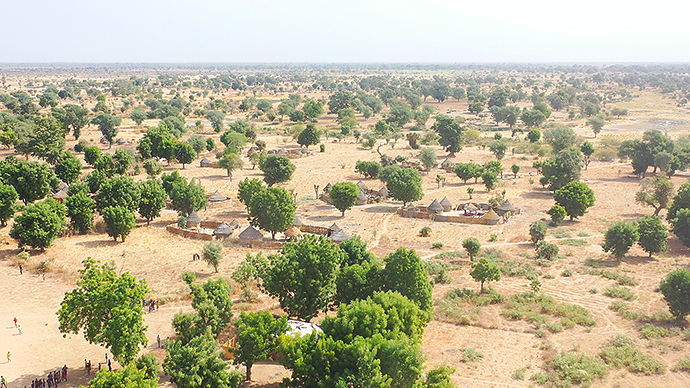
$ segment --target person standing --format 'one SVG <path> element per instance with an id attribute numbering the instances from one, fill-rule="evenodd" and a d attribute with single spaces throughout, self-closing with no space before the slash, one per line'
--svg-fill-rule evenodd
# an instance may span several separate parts
<path id="1" fill-rule="evenodd" d="M 107 364 L 108 366 L 108 368 L 110 372 L 112 371 L 112 367 L 111 360 L 108 360 Z"/>
<path id="2" fill-rule="evenodd" d="M 19 264 L 20 275 L 24 274 L 23 273 L 23 268 L 21 264 Z"/>
<path id="3" fill-rule="evenodd" d="M 159 349 L 161 346 L 161 344 L 160 335 L 157 335 L 157 342 Z"/>
<path id="4" fill-rule="evenodd" d="M 7 354 L 7 358 L 8 362 L 11 362 L 11 354 L 8 350 Z"/>
<path id="5" fill-rule="evenodd" d="M 0 388 L 7 388 L 6 381 L 4 377 L 5 376 L 0 376 Z"/>
<path id="6" fill-rule="evenodd" d="M 21 325 L 19 325 L 17 326 L 18 330 L 18 334 L 20 335 L 22 334 L 22 330 Z"/>
<path id="7" fill-rule="evenodd" d="M 17 323 L 18 321 L 16 317 L 14 317 L 13 322 L 14 322 L 14 326 L 17 327 Z"/>

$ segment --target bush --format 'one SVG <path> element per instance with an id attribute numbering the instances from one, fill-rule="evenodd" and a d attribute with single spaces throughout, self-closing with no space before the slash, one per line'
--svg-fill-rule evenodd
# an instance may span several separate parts
<path id="1" fill-rule="evenodd" d="M 432 249 L 439 249 L 443 248 L 444 244 L 439 242 L 434 242 L 436 243 L 432 243 Z"/>
<path id="2" fill-rule="evenodd" d="M 670 336 L 670 331 L 666 328 L 654 325 L 650 323 L 648 323 L 639 328 L 639 332 L 642 337 L 646 339 L 653 339 L 666 337 Z"/>
<path id="3" fill-rule="evenodd" d="M 630 289 L 616 285 L 615 285 L 608 288 L 604 291 L 604 295 L 613 298 L 617 298 L 629 300 L 635 300 L 636 296 Z"/>
<path id="4" fill-rule="evenodd" d="M 574 384 L 580 384 L 584 386 L 589 386 L 593 380 L 604 378 L 608 372 L 608 366 L 598 357 L 578 352 L 568 352 L 562 351 L 555 356 L 552 360 L 544 365 L 545 370 L 551 372 L 546 376 L 546 381 L 557 387 L 568 387 Z M 540 378 L 538 382 L 542 384 L 544 379 Z"/>
<path id="5" fill-rule="evenodd" d="M 635 347 L 633 339 L 620 335 L 609 340 L 600 353 L 600 357 L 609 365 L 615 367 L 625 367 L 629 372 L 644 375 L 661 374 L 665 373 L 666 367 L 665 363 L 656 359 L 652 356 L 644 353 Z"/>
<path id="6" fill-rule="evenodd" d="M 562 303 L 557 303 L 554 298 L 543 294 L 537 294 L 532 292 L 514 294 L 506 303 L 504 310 L 500 313 L 507 318 L 513 320 L 525 320 L 537 325 L 546 324 L 550 322 L 549 315 L 560 318 L 560 323 L 566 328 L 570 328 L 578 325 L 589 327 L 596 325 L 596 323 L 591 317 L 591 313 L 586 309 L 580 306 Z"/>
<path id="7" fill-rule="evenodd" d="M 464 362 L 474 362 L 479 360 L 483 358 L 485 356 L 484 355 L 473 348 L 463 348 L 462 351 L 463 355 L 461 361 Z"/>
<path id="8" fill-rule="evenodd" d="M 448 264 L 444 262 L 433 260 L 435 261 L 424 261 L 425 267 L 430 276 L 432 275 L 435 283 L 441 283 L 446 284 L 451 282 L 452 278 L 448 272 Z"/>
<path id="9" fill-rule="evenodd" d="M 547 231 L 547 227 L 545 222 L 541 221 L 536 221 L 530 224 L 530 228 L 529 233 L 531 237 L 531 241 L 536 244 L 540 241 L 544 240 Z"/>
<path id="10" fill-rule="evenodd" d="M 690 373 L 690 356 L 685 356 L 685 357 L 679 360 L 675 366 L 671 369 L 672 371 L 681 372 L 685 372 Z"/>
<path id="11" fill-rule="evenodd" d="M 559 250 L 557 245 L 543 242 L 540 242 L 537 247 L 536 253 L 536 257 L 540 259 L 549 260 L 554 260 L 558 257 Z"/>
<path id="12" fill-rule="evenodd" d="M 568 269 L 565 269 L 561 274 L 562 277 L 571 277 L 573 273 L 572 270 Z"/>
<path id="13" fill-rule="evenodd" d="M 424 226 L 426 227 L 421 228 L 419 233 L 421 237 L 428 237 L 430 234 L 432 230 L 429 226 Z"/>
<path id="14" fill-rule="evenodd" d="M 565 218 L 567 214 L 565 208 L 559 205 L 553 205 L 547 212 L 551 217 L 551 225 L 556 226 L 560 224 Z"/>

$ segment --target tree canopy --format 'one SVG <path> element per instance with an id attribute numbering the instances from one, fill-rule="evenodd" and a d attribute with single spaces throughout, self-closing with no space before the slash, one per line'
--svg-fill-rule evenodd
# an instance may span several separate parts
<path id="1" fill-rule="evenodd" d="M 147 342 L 145 334 L 146 327 L 143 323 L 143 311 L 141 304 L 149 290 L 144 280 L 138 280 L 128 272 L 118 275 L 112 265 L 108 264 L 99 265 L 97 261 L 89 258 L 83 261 L 84 268 L 79 271 L 81 275 L 74 290 L 66 293 L 58 313 L 60 332 L 76 334 L 83 332 L 84 338 L 90 343 L 101 344 L 109 348 L 115 358 L 123 364 L 127 364 L 134 359 L 141 345 L 145 346 Z"/>
<path id="2" fill-rule="evenodd" d="M 291 179 L 292 175 L 296 168 L 296 167 L 286 156 L 276 155 L 270 155 L 260 161 L 259 166 L 264 174 L 264 180 L 269 187 L 277 183 L 287 182 Z"/>
<path id="3" fill-rule="evenodd" d="M 273 238 L 275 239 L 275 233 L 279 232 L 283 232 L 294 222 L 296 205 L 291 195 L 283 187 L 270 187 L 254 194 L 249 203 L 249 214 L 250 222 L 253 226 L 257 226 L 264 230 L 271 232 Z"/>
<path id="4" fill-rule="evenodd" d="M 568 216 L 572 220 L 585 214 L 588 208 L 594 205 L 595 199 L 594 192 L 589 186 L 584 183 L 578 182 L 571 182 L 554 192 L 554 198 L 557 204 L 564 207 Z"/>
<path id="5" fill-rule="evenodd" d="M 66 209 L 62 204 L 49 197 L 47 200 L 25 206 L 21 214 L 15 217 L 13 226 L 10 231 L 9 236 L 17 240 L 20 248 L 27 245 L 33 248 L 38 248 L 42 250 L 51 246 L 53 242 L 61 230 L 66 227 Z"/>
<path id="6" fill-rule="evenodd" d="M 330 188 L 328 193 L 335 207 L 342 212 L 342 216 L 344 216 L 346 210 L 351 209 L 355 204 L 360 192 L 359 188 L 353 182 L 340 182 L 335 184 Z"/>
<path id="7" fill-rule="evenodd" d="M 424 195 L 422 187 L 422 178 L 420 173 L 416 169 L 408 168 L 404 168 L 394 171 L 387 180 L 387 188 L 391 197 L 397 200 L 402 201 L 404 206 L 409 202 L 420 200 Z"/>

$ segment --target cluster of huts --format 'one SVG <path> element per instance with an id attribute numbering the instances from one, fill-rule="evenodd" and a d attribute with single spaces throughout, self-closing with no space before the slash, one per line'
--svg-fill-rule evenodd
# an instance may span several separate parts
<path id="1" fill-rule="evenodd" d="M 367 186 L 360 180 L 357 184 L 356 184 L 359 190 L 359 194 L 357 199 L 355 205 L 364 205 L 372 203 L 376 203 L 384 201 L 388 198 L 389 193 L 385 185 L 377 190 L 371 189 Z M 329 183 L 323 188 L 323 192 L 320 196 L 320 199 L 332 205 L 332 201 L 330 196 L 329 191 L 333 184 Z"/>
<path id="2" fill-rule="evenodd" d="M 308 148 L 290 149 L 281 148 L 279 149 L 272 149 L 267 151 L 267 155 L 274 155 L 285 156 L 291 159 L 299 158 L 309 156 L 313 153 Z"/>
<path id="3" fill-rule="evenodd" d="M 462 203 L 455 207 L 445 196 L 441 201 L 434 199 L 428 206 L 416 205 L 411 203 L 403 208 L 398 209 L 397 213 L 404 217 L 430 219 L 436 221 L 494 225 L 500 222 L 505 222 L 513 215 L 520 213 L 520 209 L 516 208 L 507 200 L 497 207 L 486 203 L 471 203 L 473 202 Z"/>

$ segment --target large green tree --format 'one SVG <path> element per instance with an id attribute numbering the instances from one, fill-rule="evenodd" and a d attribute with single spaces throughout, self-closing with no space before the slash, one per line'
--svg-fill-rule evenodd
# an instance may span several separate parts
<path id="1" fill-rule="evenodd" d="M 249 205 L 253 196 L 266 188 L 261 180 L 254 178 L 246 178 L 238 183 L 238 190 L 237 197 L 240 202 L 245 205 L 246 208 L 249 209 Z"/>
<path id="2" fill-rule="evenodd" d="M 218 162 L 218 167 L 225 169 L 228 177 L 232 180 L 232 171 L 233 171 L 242 167 L 243 163 L 240 157 L 237 153 L 229 152 L 230 153 L 223 152 L 223 156 L 221 158 Z"/>
<path id="3" fill-rule="evenodd" d="M 192 163 L 197 156 L 197 154 L 192 145 L 188 143 L 184 142 L 177 142 L 175 146 L 174 152 L 175 158 L 178 162 L 182 164 L 182 168 L 184 169 L 186 164 Z"/>
<path id="4" fill-rule="evenodd" d="M 62 229 L 66 227 L 66 209 L 62 204 L 49 197 L 47 200 L 30 205 L 25 206 L 22 211 L 21 215 L 15 216 L 15 222 L 12 227 L 9 236 L 17 240 L 20 248 L 27 245 L 33 248 L 38 248 L 42 250 L 51 246 L 53 242 Z"/>
<path id="5" fill-rule="evenodd" d="M 93 224 L 94 210 L 96 207 L 95 201 L 91 197 L 89 193 L 81 191 L 69 196 L 64 203 L 67 210 L 67 216 L 70 217 L 70 225 L 74 231 L 75 230 L 82 234 L 86 233 Z"/>
<path id="6" fill-rule="evenodd" d="M 249 203 L 249 214 L 250 222 L 253 226 L 257 226 L 264 230 L 271 232 L 273 240 L 277 232 L 283 232 L 294 222 L 296 205 L 291 195 L 283 187 L 270 187 L 254 194 Z"/>
<path id="7" fill-rule="evenodd" d="M 461 141 L 462 135 L 462 128 L 458 122 L 458 121 L 451 117 L 443 115 L 437 115 L 435 118 L 435 122 L 431 128 L 437 132 L 440 137 L 439 144 L 444 147 L 444 149 L 452 155 L 458 152 L 462 149 Z"/>
<path id="8" fill-rule="evenodd" d="M 237 344 L 234 353 L 234 364 L 244 364 L 246 368 L 246 380 L 251 382 L 251 372 L 253 364 L 257 361 L 263 360 L 267 358 L 269 354 L 275 351 L 279 341 L 279 337 L 289 329 L 287 322 L 287 316 L 276 318 L 268 311 L 251 312 L 247 313 L 243 311 L 235 324 L 237 328 Z"/>
<path id="9" fill-rule="evenodd" d="M 0 223 L 2 226 L 6 226 L 8 220 L 12 219 L 14 215 L 20 208 L 19 204 L 17 204 L 18 195 L 16 191 L 13 186 L 4 184 L 0 181 Z"/>
<path id="10" fill-rule="evenodd" d="M 554 191 L 559 189 L 569 183 L 580 179 L 583 162 L 583 158 L 582 154 L 578 148 L 572 147 L 561 150 L 553 157 L 545 161 L 541 165 L 541 172 L 547 180 L 550 190 Z"/>
<path id="11" fill-rule="evenodd" d="M 658 216 L 645 216 L 638 221 L 639 242 L 638 243 L 647 253 L 648 251 L 650 257 L 655 253 L 663 252 L 667 250 L 668 229 L 666 227 Z"/>
<path id="12" fill-rule="evenodd" d="M 133 360 L 139 350 L 140 345 L 145 346 L 147 342 L 145 334 L 146 327 L 143 323 L 143 311 L 141 304 L 149 291 L 145 280 L 138 280 L 128 272 L 118 275 L 113 265 L 109 264 L 100 265 L 91 258 L 83 260 L 84 269 L 79 270 L 80 278 L 75 289 L 66 293 L 60 308 L 57 312 L 60 332 L 76 334 L 83 333 L 85 339 L 90 343 L 101 344 L 109 348 L 115 358 L 122 364 L 126 364 Z"/>
<path id="13" fill-rule="evenodd" d="M 500 268 L 496 262 L 490 261 L 486 258 L 482 257 L 475 262 L 471 263 L 472 270 L 470 273 L 471 276 L 475 281 L 480 282 L 480 292 L 484 292 L 484 282 L 497 281 L 501 279 L 501 273 Z"/>
<path id="14" fill-rule="evenodd" d="M 145 219 L 147 220 L 147 225 L 149 225 L 151 220 L 160 216 L 160 211 L 164 206 L 167 195 L 160 180 L 156 179 L 152 179 L 139 183 L 138 187 L 140 195 L 140 199 L 138 209 L 139 214 Z"/>
<path id="15" fill-rule="evenodd" d="M 89 124 L 89 110 L 78 105 L 72 104 L 67 104 L 60 108 L 52 108 L 52 115 L 58 120 L 65 131 L 68 132 L 71 130 L 75 139 L 79 139 L 81 135 L 81 131 L 85 126 Z"/>
<path id="16" fill-rule="evenodd" d="M 62 159 L 55 164 L 55 174 L 60 180 L 69 185 L 77 181 L 81 173 L 82 165 L 80 160 L 75 157 L 70 153 L 65 153 Z"/>
<path id="17" fill-rule="evenodd" d="M 409 202 L 413 202 L 421 199 L 424 195 L 422 185 L 422 177 L 418 170 L 411 168 L 403 168 L 393 172 L 388 179 L 387 184 L 387 188 L 391 197 L 402 202 L 404 207 Z"/>
<path id="18" fill-rule="evenodd" d="M 313 123 L 309 123 L 304 130 L 301 131 L 297 139 L 297 143 L 307 148 L 311 145 L 315 145 L 319 143 L 321 134 L 320 132 Z"/>
<path id="19" fill-rule="evenodd" d="M 188 182 L 183 178 L 180 180 L 176 181 L 172 184 L 172 188 L 169 194 L 172 202 L 172 208 L 182 215 L 187 216 L 193 211 L 197 211 L 203 208 L 207 203 L 207 199 L 203 188 L 199 182 L 199 184 L 195 183 L 193 179 Z"/>
<path id="20" fill-rule="evenodd" d="M 89 388 L 157 388 L 159 379 L 157 375 L 152 378 L 148 377 L 145 369 L 139 369 L 134 364 L 130 364 L 119 370 L 111 371 L 105 369 L 99 370 L 94 379 L 91 380 L 88 385 Z M 83 385 L 78 388 L 86 388 Z"/>
<path id="21" fill-rule="evenodd" d="M 559 127 L 548 129 L 543 132 L 543 138 L 545 142 L 552 146 L 555 153 L 556 153 L 567 148 L 575 146 L 577 143 L 578 139 L 572 128 L 565 126 L 557 126 Z"/>
<path id="22" fill-rule="evenodd" d="M 593 190 L 587 185 L 581 182 L 571 182 L 554 192 L 554 198 L 557 204 L 564 207 L 571 221 L 585 214 L 588 208 L 594 205 L 595 199 Z"/>
<path id="23" fill-rule="evenodd" d="M 167 352 L 163 367 L 166 374 L 170 376 L 170 380 L 179 388 L 238 388 L 242 380 L 242 373 L 228 370 L 228 364 L 220 358 L 219 343 L 208 333 L 194 338 L 187 343 L 178 340 L 168 341 L 167 346 Z"/>
<path id="24" fill-rule="evenodd" d="M 290 316 L 309 321 L 321 311 L 326 311 L 331 304 L 335 289 L 335 282 L 338 269 L 345 258 L 345 253 L 334 243 L 325 237 L 319 236 L 306 235 L 303 239 L 297 242 L 286 243 L 281 250 L 280 254 L 269 256 L 269 265 L 262 277 L 263 288 L 272 296 L 277 297 L 283 310 Z"/>
<path id="25" fill-rule="evenodd" d="M 414 250 L 408 250 L 402 247 L 386 256 L 383 277 L 384 289 L 389 290 L 396 291 L 413 301 L 424 311 L 431 311 L 432 307 L 432 285 L 429 279 L 429 275 L 420 258 Z"/>
<path id="26" fill-rule="evenodd" d="M 669 307 L 670 312 L 679 320 L 684 319 L 690 312 L 690 271 L 683 269 L 677 269 L 667 275 L 665 279 L 661 281 L 659 288 L 663 295 Z"/>
<path id="27" fill-rule="evenodd" d="M 342 212 L 342 216 L 344 217 L 345 211 L 350 209 L 354 206 L 359 195 L 359 188 L 353 182 L 340 182 L 335 184 L 330 188 L 328 193 L 335 207 Z"/>
<path id="28" fill-rule="evenodd" d="M 26 204 L 30 203 L 43 198 L 50 192 L 52 183 L 56 178 L 54 174 L 46 164 L 34 161 L 20 161 L 8 162 L 6 160 L 0 163 L 0 173 L 4 182 L 14 187 L 20 199 Z"/>
<path id="29" fill-rule="evenodd" d="M 664 175 L 658 175 L 651 179 L 643 179 L 641 182 L 642 189 L 636 193 L 635 200 L 644 205 L 650 206 L 654 208 L 654 216 L 657 216 L 662 209 L 667 208 L 673 195 L 673 183 Z"/>
<path id="30" fill-rule="evenodd" d="M 106 233 L 116 241 L 119 236 L 123 242 L 130 233 L 132 229 L 136 226 L 136 221 L 134 215 L 130 210 L 120 206 L 115 206 L 113 207 L 106 207 L 100 211 L 103 217 L 105 224 Z"/>
<path id="31" fill-rule="evenodd" d="M 181 312 L 175 315 L 173 322 L 177 337 L 185 345 L 194 338 L 203 335 L 207 332 L 216 336 L 226 329 L 232 318 L 232 300 L 230 295 L 231 289 L 223 277 L 215 280 L 209 279 L 205 283 L 199 284 L 195 283 L 196 279 L 195 275 L 191 273 L 186 273 L 183 278 L 190 288 L 192 297 L 192 306 L 195 310 L 194 312 L 186 313 Z"/>
<path id="32" fill-rule="evenodd" d="M 686 247 L 690 247 L 690 208 L 682 208 L 675 213 L 675 217 L 670 221 L 673 227 L 672 230 L 675 235 L 681 240 Z"/>
<path id="33" fill-rule="evenodd" d="M 210 121 L 213 128 L 216 133 L 223 131 L 223 124 L 225 117 L 225 113 L 220 111 L 212 110 L 211 111 L 207 111 L 205 117 Z"/>
<path id="34" fill-rule="evenodd" d="M 274 155 L 270 155 L 260 160 L 259 166 L 264 174 L 264 180 L 269 187 L 275 184 L 289 181 L 296 168 L 296 167 L 286 156 Z"/>
<path id="35" fill-rule="evenodd" d="M 611 252 L 616 258 L 620 258 L 624 256 L 634 244 L 638 241 L 639 237 L 638 227 L 637 224 L 623 221 L 618 221 L 611 226 L 605 233 L 605 239 L 602 247 L 605 252 Z"/>
<path id="36" fill-rule="evenodd" d="M 139 188 L 132 178 L 120 176 L 116 176 L 105 180 L 101 185 L 95 197 L 97 208 L 100 211 L 108 207 L 121 207 L 126 209 L 131 213 L 135 212 L 139 206 L 140 200 L 140 193 Z"/>
<path id="37" fill-rule="evenodd" d="M 121 118 L 110 114 L 102 113 L 93 118 L 91 123 L 98 126 L 103 136 L 108 142 L 110 148 L 112 144 L 114 138 L 118 133 L 118 128 L 121 123 Z"/>

